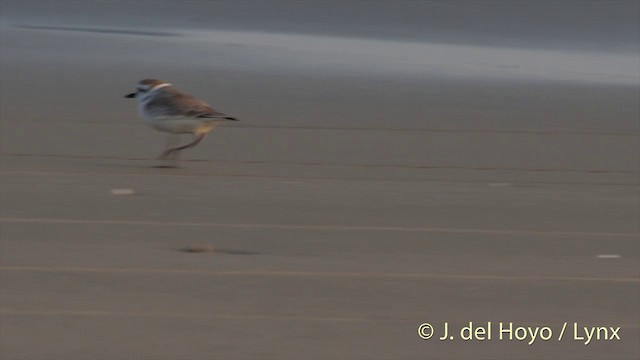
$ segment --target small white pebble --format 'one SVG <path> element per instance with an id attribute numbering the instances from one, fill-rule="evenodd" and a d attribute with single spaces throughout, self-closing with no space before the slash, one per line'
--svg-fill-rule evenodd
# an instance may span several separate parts
<path id="1" fill-rule="evenodd" d="M 621 255 L 617 254 L 600 254 L 595 257 L 602 259 L 610 259 L 621 258 Z"/>
<path id="2" fill-rule="evenodd" d="M 111 189 L 111 193 L 114 195 L 120 196 L 129 195 L 134 195 L 135 193 L 136 192 L 132 189 L 125 188 L 121 188 L 119 189 Z"/>

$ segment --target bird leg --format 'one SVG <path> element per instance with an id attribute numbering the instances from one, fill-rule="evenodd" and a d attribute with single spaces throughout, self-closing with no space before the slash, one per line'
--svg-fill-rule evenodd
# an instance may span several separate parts
<path id="1" fill-rule="evenodd" d="M 175 152 L 171 154 L 167 154 L 168 149 L 175 147 L 179 144 L 180 140 L 179 134 L 167 133 L 165 137 L 165 150 L 158 158 L 162 164 L 155 166 L 161 168 L 174 168 L 178 166 L 178 162 L 179 152 Z"/>
<path id="2" fill-rule="evenodd" d="M 177 159 L 179 154 L 179 151 L 196 146 L 197 144 L 203 140 L 206 135 L 206 133 L 201 133 L 197 134 L 194 134 L 192 142 L 181 146 L 170 148 L 163 152 L 159 159 L 164 160 L 168 158 L 173 154 L 175 153 L 175 155 L 174 159 L 178 160 Z"/>

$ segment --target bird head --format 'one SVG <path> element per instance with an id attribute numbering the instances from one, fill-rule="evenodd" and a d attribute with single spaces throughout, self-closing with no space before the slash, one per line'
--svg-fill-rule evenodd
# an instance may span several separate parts
<path id="1" fill-rule="evenodd" d="M 161 88 L 172 85 L 168 83 L 161 80 L 155 79 L 143 79 L 138 82 L 136 86 L 136 91 L 125 96 L 125 98 L 144 98 L 148 95 Z"/>

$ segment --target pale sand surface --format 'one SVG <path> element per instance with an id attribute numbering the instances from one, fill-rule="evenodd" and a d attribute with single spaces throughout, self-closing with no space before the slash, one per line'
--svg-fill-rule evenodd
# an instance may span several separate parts
<path id="1" fill-rule="evenodd" d="M 562 64 L 522 63 L 519 72 L 506 63 L 468 64 L 495 58 L 452 60 L 449 68 L 417 59 L 362 57 L 377 53 L 375 40 L 360 53 L 324 38 L 279 38 L 224 32 L 202 38 L 206 31 L 171 29 L 162 34 L 154 22 L 138 27 L 114 5 L 103 10 L 121 15 L 119 27 L 98 19 L 88 31 L 24 28 L 13 25 L 90 27 L 78 22 L 78 7 L 58 8 L 57 21 L 33 21 L 34 9 L 6 6 L 0 30 L 0 236 L 0 359 L 636 359 L 640 356 L 639 125 L 638 74 L 627 71 L 628 55 L 619 55 L 621 73 L 567 73 Z M 153 169 L 163 144 L 162 135 L 146 128 L 136 116 L 135 104 L 122 98 L 140 77 L 161 77 L 244 120 L 217 130 L 199 146 L 185 153 L 182 169 Z M 550 326 L 555 339 L 533 343 L 497 340 L 485 341 L 424 341 L 417 336 L 417 326 L 428 321 L 440 331 L 444 322 L 457 331 L 469 322 L 512 322 L 517 326 Z M 621 341 L 594 341 L 586 346 L 568 334 L 561 342 L 556 340 L 563 323 L 620 328 Z M 193 245 L 213 245 L 214 253 L 189 253 L 181 251 Z M 587 44 L 581 34 L 566 33 L 579 47 Z M 344 26 L 333 32 L 365 32 L 366 28 Z M 585 70 L 601 67 L 601 59 L 592 56 Z M 530 46 L 539 46 L 544 37 L 529 33 Z M 175 26 L 183 19 L 178 15 L 162 18 Z M 621 39 L 608 48 L 627 49 Z M 263 22 L 267 29 L 287 21 Z M 491 38 L 474 38 L 489 47 Z M 313 34 L 314 24 L 299 25 Z"/>

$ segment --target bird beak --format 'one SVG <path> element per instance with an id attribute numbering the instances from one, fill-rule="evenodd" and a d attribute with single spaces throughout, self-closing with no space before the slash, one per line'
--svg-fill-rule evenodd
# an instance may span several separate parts
<path id="1" fill-rule="evenodd" d="M 136 93 L 130 93 L 130 94 L 123 96 L 126 98 L 134 98 L 136 97 Z"/>

